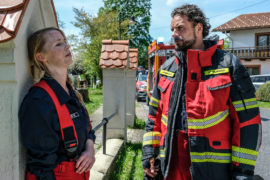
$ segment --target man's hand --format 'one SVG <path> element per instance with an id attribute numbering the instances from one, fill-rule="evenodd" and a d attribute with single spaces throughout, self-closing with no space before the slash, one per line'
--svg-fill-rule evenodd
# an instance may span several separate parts
<path id="1" fill-rule="evenodd" d="M 154 166 L 155 162 L 155 158 L 154 157 L 149 160 L 150 168 L 149 170 L 149 168 L 145 168 L 144 171 L 147 175 L 153 178 L 158 174 L 159 168 L 158 166 Z"/>
<path id="2" fill-rule="evenodd" d="M 94 148 L 94 144 L 92 140 L 88 139 L 86 143 L 86 147 L 84 152 L 82 152 L 81 156 L 79 158 L 76 163 L 76 173 L 82 174 L 81 173 L 90 171 L 95 161 L 95 155 Z"/>

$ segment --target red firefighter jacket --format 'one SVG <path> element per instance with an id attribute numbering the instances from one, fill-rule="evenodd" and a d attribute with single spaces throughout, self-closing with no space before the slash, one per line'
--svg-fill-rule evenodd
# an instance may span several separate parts
<path id="1" fill-rule="evenodd" d="M 205 51 L 195 50 L 188 50 L 186 55 L 187 67 L 187 78 L 185 91 L 186 99 L 187 124 L 190 152 L 190 156 L 192 164 L 190 169 L 193 180 L 215 180 L 232 179 L 233 174 L 253 175 L 256 160 L 261 142 L 261 122 L 258 105 L 255 98 L 255 90 L 252 84 L 248 73 L 237 57 L 228 52 L 223 51 L 219 49 L 210 41 L 204 41 L 205 46 L 207 47 Z M 180 52 L 180 55 L 171 58 L 162 65 L 158 73 L 152 96 L 150 100 L 148 120 L 145 128 L 146 132 L 143 139 L 143 161 L 147 161 L 149 158 L 159 156 L 161 160 L 161 169 L 164 177 L 167 177 L 171 158 L 173 135 L 175 132 L 176 115 L 179 106 L 181 90 L 183 85 L 183 75 L 184 71 L 181 63 L 184 59 Z"/>

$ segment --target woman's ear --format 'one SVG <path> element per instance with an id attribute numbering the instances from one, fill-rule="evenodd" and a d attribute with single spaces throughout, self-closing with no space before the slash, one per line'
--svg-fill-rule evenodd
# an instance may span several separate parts
<path id="1" fill-rule="evenodd" d="M 41 53 L 37 53 L 36 55 L 36 59 L 41 62 L 45 62 L 46 60 L 45 56 Z"/>

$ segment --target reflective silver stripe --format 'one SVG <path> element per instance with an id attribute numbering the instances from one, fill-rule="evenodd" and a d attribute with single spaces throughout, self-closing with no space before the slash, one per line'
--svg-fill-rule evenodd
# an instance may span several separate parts
<path id="1" fill-rule="evenodd" d="M 161 117 L 162 122 L 166 127 L 167 125 L 168 119 L 163 113 L 162 115 L 162 119 Z"/>
<path id="2" fill-rule="evenodd" d="M 242 100 L 237 101 L 233 101 L 233 104 L 237 112 L 238 111 L 242 111 L 248 109 L 257 108 L 258 106 L 258 102 L 257 104 L 256 98 L 252 98 L 248 99 L 244 99 L 244 103 Z"/>
<path id="3" fill-rule="evenodd" d="M 149 104 L 150 105 L 154 107 L 158 107 L 159 103 L 159 100 L 155 99 L 157 98 L 151 97 Z"/>
<path id="4" fill-rule="evenodd" d="M 207 159 L 222 160 L 231 160 L 231 157 L 229 156 L 216 156 L 212 155 L 214 156 L 210 155 L 206 155 L 202 156 L 197 155 L 193 155 L 192 154 L 191 159 Z"/>
<path id="5" fill-rule="evenodd" d="M 225 119 L 228 115 L 229 110 L 225 110 L 225 111 L 218 112 L 218 113 L 209 117 L 202 119 L 188 119 L 188 125 L 189 129 L 203 129 L 214 126 L 215 125 L 219 123 Z"/>
<path id="6" fill-rule="evenodd" d="M 251 102 L 246 102 L 245 105 L 247 106 L 256 105 L 257 103 L 257 101 L 253 101 Z M 237 108 L 244 107 L 244 104 L 242 103 L 240 104 L 235 104 L 234 107 Z"/>
<path id="7" fill-rule="evenodd" d="M 190 153 L 191 157 L 191 161 L 194 162 L 207 162 L 224 163 L 230 163 L 231 161 L 231 153 L 223 153 L 207 152 L 192 152 Z"/>
<path id="8" fill-rule="evenodd" d="M 143 141 L 153 140 L 157 140 L 160 141 L 160 137 L 158 136 L 147 136 L 143 138 Z"/>
<path id="9" fill-rule="evenodd" d="M 234 146 L 232 146 L 232 160 L 235 162 L 246 164 L 248 165 L 255 166 L 257 157 L 258 155 L 258 151 L 250 149 Z"/>
<path id="10" fill-rule="evenodd" d="M 148 145 L 156 145 L 158 146 L 160 142 L 161 133 L 156 131 L 149 131 L 151 132 L 146 132 L 143 137 L 143 146 Z"/>
<path id="11" fill-rule="evenodd" d="M 237 158 L 247 159 L 251 160 L 256 161 L 257 157 L 258 156 L 256 156 L 249 154 L 242 153 L 233 151 L 232 154 L 232 156 L 239 157 Z"/>

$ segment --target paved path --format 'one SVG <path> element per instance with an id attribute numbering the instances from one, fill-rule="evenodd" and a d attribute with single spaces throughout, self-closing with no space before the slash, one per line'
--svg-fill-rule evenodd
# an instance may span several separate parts
<path id="1" fill-rule="evenodd" d="M 136 143 L 142 142 L 144 131 L 145 130 L 139 129 L 127 129 L 127 140 L 131 142 Z M 146 102 L 136 102 L 136 116 L 140 119 L 146 121 L 147 119 L 148 110 L 148 106 L 144 103 Z M 103 117 L 103 105 L 101 105 L 94 113 L 90 115 L 90 118 L 92 126 L 93 127 L 97 126 L 101 121 Z M 102 126 L 96 133 L 95 151 L 96 150 L 101 147 L 102 143 L 102 128 L 103 130 Z"/>
<path id="2" fill-rule="evenodd" d="M 94 113 L 90 115 L 90 118 L 92 127 L 95 127 L 102 121 L 103 117 L 103 105 L 101 105 Z M 102 131 L 103 127 L 100 128 L 100 129 L 96 131 L 95 136 L 96 134 L 95 149 L 97 153 L 97 149 L 99 149 L 101 147 L 102 143 Z"/>
<path id="3" fill-rule="evenodd" d="M 148 112 L 149 108 L 146 104 L 146 102 L 136 102 L 136 116 L 140 119 L 146 121 L 147 121 Z"/>
<path id="4" fill-rule="evenodd" d="M 128 129 L 127 132 L 127 140 L 130 142 L 134 143 L 138 143 L 142 142 L 143 139 L 144 129 Z M 137 118 L 141 119 L 142 120 L 147 121 L 148 107 L 149 106 L 146 106 L 145 102 L 136 102 L 136 114 Z"/>
<path id="5" fill-rule="evenodd" d="M 259 179 L 270 180 L 270 109 L 262 108 L 260 108 L 262 123 L 262 144 L 260 149 L 258 158 L 256 163 L 255 174 L 256 175 L 257 175 L 256 179 L 261 180 Z"/>

